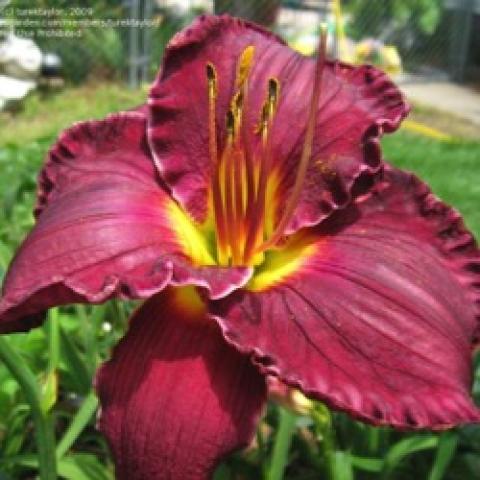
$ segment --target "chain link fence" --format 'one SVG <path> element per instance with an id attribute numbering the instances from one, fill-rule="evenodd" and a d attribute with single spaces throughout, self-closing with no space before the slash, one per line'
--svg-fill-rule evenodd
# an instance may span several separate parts
<path id="1" fill-rule="evenodd" d="M 278 30 L 295 46 L 307 53 L 312 51 L 320 22 L 327 22 L 335 40 L 331 53 L 348 61 L 369 61 L 397 72 L 401 69 L 406 74 L 441 77 L 460 81 L 479 78 L 480 56 L 480 0 L 276 0 L 219 0 L 214 3 L 216 13 L 229 12 L 265 24 Z"/>
<path id="2" fill-rule="evenodd" d="M 433 76 L 462 81 L 479 79 L 480 61 L 480 0 L 120 0 L 2 0 L 0 5 L 0 28 L 9 29 L 18 36 L 30 38 L 45 52 L 53 52 L 59 55 L 63 64 L 62 74 L 67 82 L 78 83 L 94 78 L 124 80 L 134 86 L 152 79 L 157 69 L 166 43 L 173 34 L 202 12 L 228 13 L 260 23 L 276 30 L 295 48 L 307 54 L 313 54 L 320 22 L 327 22 L 331 33 L 331 54 L 351 62 L 368 62 L 375 63 L 395 74 Z"/>

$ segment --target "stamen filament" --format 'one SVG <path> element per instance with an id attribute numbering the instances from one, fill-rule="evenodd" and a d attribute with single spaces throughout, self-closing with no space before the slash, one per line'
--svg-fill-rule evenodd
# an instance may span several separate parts
<path id="1" fill-rule="evenodd" d="M 233 157 L 234 168 L 233 169 L 234 176 L 235 198 L 235 239 L 239 246 L 239 251 L 243 251 L 244 238 L 244 223 L 245 219 L 244 202 L 244 191 L 243 180 L 244 176 L 243 172 L 244 168 L 244 156 L 239 148 L 236 148 Z"/>
<path id="2" fill-rule="evenodd" d="M 242 99 L 241 108 L 240 122 L 238 126 L 239 130 L 239 138 L 244 149 L 247 191 L 246 208 L 247 216 L 251 205 L 253 204 L 254 190 L 254 168 L 247 131 L 245 117 L 247 113 L 248 106 L 249 84 L 248 80 L 253 63 L 255 52 L 255 47 L 249 44 L 244 50 L 241 55 L 238 63 L 236 79 L 236 86 L 239 90 Z"/>
<path id="3" fill-rule="evenodd" d="M 243 258 L 245 263 L 248 263 L 258 243 L 263 241 L 263 238 L 260 238 L 260 234 L 263 226 L 265 215 L 265 205 L 266 189 L 268 178 L 268 174 L 270 170 L 270 153 L 268 131 L 268 122 L 267 118 L 264 118 L 262 128 L 262 161 L 258 183 L 258 187 L 257 191 L 256 200 L 250 216 L 251 221 L 247 235 L 247 238 Z"/>
<path id="4" fill-rule="evenodd" d="M 232 172 L 234 188 L 234 210 L 235 212 L 234 221 L 235 239 L 239 242 L 244 218 L 243 203 L 243 169 L 244 157 L 242 154 L 242 147 L 240 139 L 244 131 L 243 112 L 245 88 L 246 84 L 246 80 L 241 83 L 241 89 L 234 98 L 235 103 L 232 107 L 234 112 L 233 116 L 234 120 L 233 137 L 234 146 L 232 152 Z"/>
<path id="5" fill-rule="evenodd" d="M 284 233 L 287 226 L 292 218 L 299 201 L 302 189 L 311 157 L 316 124 L 317 111 L 321 92 L 322 80 L 326 57 L 327 37 L 327 26 L 322 23 L 319 41 L 318 53 L 315 68 L 315 72 L 314 83 L 312 92 L 306 133 L 296 179 L 286 206 L 284 213 L 276 227 L 272 235 L 268 240 L 258 247 L 257 253 L 262 252 L 276 245 Z"/>

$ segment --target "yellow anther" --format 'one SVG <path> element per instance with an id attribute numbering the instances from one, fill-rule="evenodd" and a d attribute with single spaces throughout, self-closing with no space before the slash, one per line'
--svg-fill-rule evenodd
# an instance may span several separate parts
<path id="1" fill-rule="evenodd" d="M 236 87 L 240 89 L 243 87 L 248 78 L 253 63 L 253 59 L 255 51 L 255 46 L 251 45 L 245 48 L 241 54 L 238 63 L 236 81 Z"/>
<path id="2" fill-rule="evenodd" d="M 232 98 L 230 105 L 230 108 L 235 118 L 235 128 L 240 130 L 242 123 L 243 107 L 247 90 L 247 85 L 248 79 L 253 62 L 255 47 L 253 46 L 249 46 L 244 49 L 239 58 L 237 66 L 236 80 L 235 83 L 237 91 Z M 237 131 L 233 132 L 235 137 L 237 137 Z"/>

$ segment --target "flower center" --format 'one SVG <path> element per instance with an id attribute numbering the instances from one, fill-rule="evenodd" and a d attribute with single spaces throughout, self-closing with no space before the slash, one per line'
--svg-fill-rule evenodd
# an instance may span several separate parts
<path id="1" fill-rule="evenodd" d="M 226 134 L 222 150 L 218 146 L 216 108 L 218 89 L 218 79 L 215 67 L 212 63 L 207 63 L 206 70 L 208 85 L 209 116 L 208 120 L 209 136 L 209 148 L 212 172 L 211 196 L 215 229 L 217 261 L 219 265 L 255 265 L 261 262 L 265 251 L 276 247 L 282 238 L 298 204 L 311 156 L 316 120 L 316 114 L 320 97 L 322 75 L 325 63 L 327 36 L 326 28 L 322 25 L 307 125 L 302 152 L 291 191 L 282 214 L 274 227 L 268 225 L 268 213 L 272 211 L 272 207 L 268 205 L 268 192 L 273 180 L 273 164 L 271 152 L 272 133 L 280 94 L 280 82 L 275 78 L 270 78 L 266 87 L 266 96 L 259 115 L 259 121 L 255 128 L 255 133 L 260 136 L 259 149 L 252 150 L 247 129 L 245 109 L 248 105 L 248 81 L 255 53 L 255 46 L 247 46 L 240 55 L 237 66 L 235 89 L 225 120 Z"/>

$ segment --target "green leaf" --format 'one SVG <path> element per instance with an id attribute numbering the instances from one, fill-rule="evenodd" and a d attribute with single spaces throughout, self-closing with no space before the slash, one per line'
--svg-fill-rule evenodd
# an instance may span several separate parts
<path id="1" fill-rule="evenodd" d="M 458 443 L 458 434 L 454 431 L 449 431 L 443 433 L 440 437 L 433 465 L 427 480 L 441 480 L 444 476 L 456 452 Z"/>
<path id="2" fill-rule="evenodd" d="M 98 406 L 98 401 L 93 391 L 85 398 L 85 399 L 72 421 L 64 435 L 57 446 L 56 453 L 57 459 L 62 458 L 68 451 L 85 428 L 89 423 Z"/>
<path id="3" fill-rule="evenodd" d="M 293 435 L 295 430 L 297 415 L 290 411 L 280 406 L 278 410 L 279 416 L 279 424 L 275 438 L 273 451 L 267 475 L 267 480 L 282 480 L 283 478 L 285 469 L 289 461 L 289 452 Z"/>
<path id="4" fill-rule="evenodd" d="M 5 364 L 12 375 L 21 387 L 26 399 L 30 406 L 33 420 L 35 425 L 35 433 L 38 453 L 40 476 L 41 480 L 53 480 L 56 476 L 56 459 L 54 453 L 54 446 L 55 442 L 53 420 L 42 408 L 42 395 L 35 377 L 33 373 L 28 366 L 19 353 L 11 346 L 8 338 L 2 336 L 0 339 L 0 358 Z"/>
<path id="5" fill-rule="evenodd" d="M 57 465 L 58 475 L 62 478 L 69 480 L 113 480 L 113 474 L 99 461 L 95 455 L 89 454 L 73 454 L 64 457 Z M 33 455 L 18 455 L 20 456 L 5 459 L 5 463 L 14 464 L 32 469 L 38 469 L 39 466 L 37 457 Z"/>
<path id="6" fill-rule="evenodd" d="M 16 456 L 0 458 L 0 465 L 17 465 L 22 466 L 33 469 L 38 469 L 38 460 L 36 455 L 28 454 L 23 455 L 16 455 Z"/>
<path id="7" fill-rule="evenodd" d="M 28 436 L 28 430 L 24 427 L 28 421 L 28 417 L 30 412 L 28 405 L 21 403 L 11 409 L 11 411 L 5 419 L 5 424 L 1 426 L 5 429 L 2 432 L 2 440 L 0 450 L 3 456 L 7 457 L 14 456 L 20 453 L 22 448 L 23 443 Z"/>
<path id="8" fill-rule="evenodd" d="M 350 456 L 351 464 L 357 469 L 365 471 L 374 473 L 378 473 L 382 471 L 384 461 L 381 459 L 364 457 L 352 455 Z"/>
<path id="9" fill-rule="evenodd" d="M 213 480 L 230 480 L 231 476 L 231 474 L 230 470 L 227 466 L 222 464 L 216 470 L 213 477 Z"/>
<path id="10" fill-rule="evenodd" d="M 0 276 L 3 276 L 3 274 L 6 270 L 9 262 L 10 262 L 12 256 L 12 252 L 11 250 L 4 242 L 0 241 Z"/>
<path id="11" fill-rule="evenodd" d="M 76 384 L 79 392 L 86 394 L 90 391 L 92 384 L 92 379 L 85 365 L 85 361 L 84 357 L 76 345 L 73 340 L 71 340 L 69 335 L 65 333 L 64 328 L 60 328 L 61 347 L 68 368 L 71 373 L 72 379 Z"/>
<path id="12" fill-rule="evenodd" d="M 68 455 L 58 462 L 58 472 L 60 476 L 67 480 L 113 480 L 113 474 L 97 459 L 95 455 L 87 454 Z"/>
<path id="13" fill-rule="evenodd" d="M 335 454 L 335 468 L 334 470 L 335 480 L 354 480 L 354 476 L 350 454 L 348 452 L 336 451 Z"/>
<path id="14" fill-rule="evenodd" d="M 420 28 L 425 34 L 432 35 L 439 23 L 441 14 L 441 8 L 429 0 L 429 5 L 424 7 L 425 9 L 418 19 L 418 24 Z"/>
<path id="15" fill-rule="evenodd" d="M 426 436 L 415 436 L 403 439 L 392 446 L 388 451 L 384 459 L 383 478 L 386 479 L 390 478 L 390 474 L 397 468 L 406 457 L 414 453 L 425 450 L 435 448 L 438 443 L 438 437 L 431 435 Z"/>
<path id="16" fill-rule="evenodd" d="M 5 472 L 0 471 L 0 480 L 15 480 L 12 477 Z"/>

